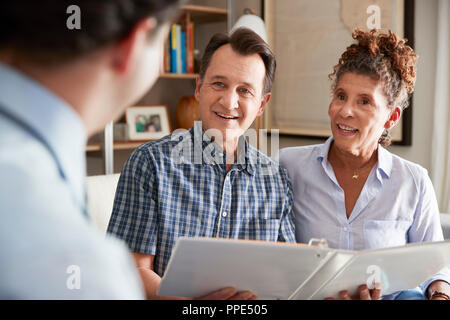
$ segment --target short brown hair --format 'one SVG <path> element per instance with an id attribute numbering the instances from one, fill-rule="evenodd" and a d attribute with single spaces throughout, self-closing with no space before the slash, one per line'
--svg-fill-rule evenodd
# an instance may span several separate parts
<path id="1" fill-rule="evenodd" d="M 384 93 L 387 98 L 389 107 L 399 106 L 403 110 L 408 106 L 409 100 L 409 96 L 414 90 L 416 75 L 416 64 L 418 57 L 410 46 L 406 45 L 407 39 L 400 39 L 390 30 L 386 33 L 379 33 L 375 29 L 367 32 L 356 29 L 351 36 L 358 42 L 348 47 L 339 60 L 329 78 L 333 80 L 332 91 L 334 91 L 340 79 L 345 73 L 350 72 L 368 76 L 378 81 L 382 81 L 384 88 Z M 389 134 L 386 129 L 379 141 L 384 146 L 389 145 L 391 141 Z"/>
<path id="2" fill-rule="evenodd" d="M 200 71 L 200 78 L 202 81 L 213 55 L 217 49 L 226 44 L 230 44 L 233 50 L 238 53 L 245 56 L 251 55 L 256 53 L 261 57 L 264 63 L 265 67 L 264 90 L 263 94 L 270 92 L 274 80 L 276 67 L 276 61 L 274 53 L 271 50 L 269 46 L 263 39 L 250 29 L 244 28 L 239 28 L 230 35 L 222 33 L 218 33 L 213 36 L 209 42 L 202 57 Z"/>

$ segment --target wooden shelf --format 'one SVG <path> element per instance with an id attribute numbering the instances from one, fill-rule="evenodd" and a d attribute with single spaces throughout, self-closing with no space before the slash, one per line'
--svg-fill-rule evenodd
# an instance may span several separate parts
<path id="1" fill-rule="evenodd" d="M 187 73 L 185 74 L 173 73 L 161 73 L 159 76 L 159 78 L 166 79 L 197 79 L 195 78 L 199 75 L 196 73 L 191 74 Z"/>
<path id="2" fill-rule="evenodd" d="M 223 8 L 210 7 L 206 6 L 194 5 L 184 5 L 180 7 L 184 13 L 188 13 L 193 21 L 202 23 L 223 21 L 227 21 L 228 10 Z"/>
<path id="3" fill-rule="evenodd" d="M 86 147 L 86 152 L 100 151 L 102 150 L 102 146 L 103 145 L 95 143 L 97 144 L 88 144 Z"/>
<path id="4" fill-rule="evenodd" d="M 114 150 L 127 150 L 134 149 L 146 142 L 150 141 L 152 140 L 147 140 L 149 141 L 115 141 L 114 144 Z M 93 144 L 88 144 L 86 147 L 86 152 L 88 152 L 101 151 L 103 147 L 103 143 L 91 143 Z"/>

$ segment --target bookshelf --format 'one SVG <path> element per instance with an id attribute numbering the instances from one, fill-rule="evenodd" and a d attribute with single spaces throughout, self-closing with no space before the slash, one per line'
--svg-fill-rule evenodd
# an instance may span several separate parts
<path id="1" fill-rule="evenodd" d="M 225 32 L 228 30 L 230 5 L 229 0 L 198 1 L 192 0 L 187 4 L 180 7 L 180 15 L 177 23 L 183 24 L 191 20 L 194 24 L 194 48 L 202 54 L 211 36 L 217 32 Z M 175 118 L 175 111 L 178 101 L 182 96 L 194 94 L 195 82 L 198 73 L 172 73 L 162 71 L 157 81 L 154 86 L 136 105 L 167 105 L 169 110 L 169 116 L 172 128 L 177 128 L 174 122 Z M 89 158 L 99 158 L 99 152 L 103 153 L 100 157 L 104 159 L 104 173 L 113 173 L 114 162 L 117 158 L 113 151 L 120 151 L 121 157 L 125 157 L 133 150 L 146 141 L 113 141 L 112 123 L 105 129 L 103 142 L 90 142 L 86 147 L 89 168 Z M 118 162 L 124 162 L 122 158 Z"/>
<path id="2" fill-rule="evenodd" d="M 184 74 L 172 73 L 161 73 L 159 77 L 162 79 L 194 79 L 194 81 L 198 74 L 196 73 L 188 73 Z"/>
<path id="3" fill-rule="evenodd" d="M 184 5 L 180 7 L 183 13 L 184 14 L 189 15 L 191 19 L 199 23 L 204 23 L 222 21 L 227 21 L 228 14 L 228 10 L 224 8 L 220 8 L 198 5 Z"/>
<path id="4" fill-rule="evenodd" d="M 114 141 L 114 150 L 123 150 L 134 149 L 147 141 Z M 103 150 L 103 144 L 101 143 L 91 143 L 86 146 L 86 152 L 90 152 L 101 151 Z"/>

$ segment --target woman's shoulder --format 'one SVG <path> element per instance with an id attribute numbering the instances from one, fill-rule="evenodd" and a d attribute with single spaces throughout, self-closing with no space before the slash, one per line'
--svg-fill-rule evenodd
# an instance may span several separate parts
<path id="1" fill-rule="evenodd" d="M 287 168 L 291 167 L 294 164 L 296 168 L 303 163 L 309 161 L 314 158 L 317 158 L 321 153 L 322 147 L 323 149 L 323 144 L 316 144 L 318 145 L 299 146 L 280 149 L 279 154 L 279 160 L 280 164 Z"/>
<path id="2" fill-rule="evenodd" d="M 430 179 L 428 175 L 428 170 L 421 165 L 417 163 L 407 160 L 395 154 L 391 153 L 392 161 L 392 171 L 395 172 L 395 176 L 399 177 L 403 182 L 405 178 L 406 179 L 412 179 L 414 182 L 417 188 L 421 189 L 421 186 L 429 184 Z"/>
<path id="3" fill-rule="evenodd" d="M 392 167 L 395 169 L 401 169 L 407 173 L 407 174 L 411 174 L 415 177 L 420 177 L 427 176 L 428 172 L 426 168 L 419 164 L 405 159 L 395 154 L 391 153 L 390 153 L 392 157 Z"/>

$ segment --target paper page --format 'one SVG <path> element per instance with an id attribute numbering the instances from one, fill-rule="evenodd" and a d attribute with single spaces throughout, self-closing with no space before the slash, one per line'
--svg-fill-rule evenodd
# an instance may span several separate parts
<path id="1" fill-rule="evenodd" d="M 258 241 L 248 241 L 208 238 L 180 238 L 177 243 L 157 294 L 167 296 L 200 297 L 227 286 L 234 286 L 239 290 L 250 290 L 256 294 L 259 299 L 286 299 L 311 275 L 327 256 L 331 249 L 324 249 L 298 245 Z"/>
<path id="2" fill-rule="evenodd" d="M 323 299 L 327 297 L 337 297 L 339 291 L 344 290 L 349 290 L 350 295 L 356 294 L 358 286 L 362 284 L 369 284 L 374 280 L 379 280 L 382 284 L 382 294 L 387 294 L 402 290 L 410 289 L 414 288 L 450 264 L 450 241 L 444 241 L 440 242 L 416 243 L 404 246 L 382 249 L 360 251 L 351 261 L 346 268 L 339 273 L 321 290 L 312 299 Z"/>
<path id="3" fill-rule="evenodd" d="M 327 254 L 331 256 L 322 264 L 324 265 L 318 267 L 316 271 L 290 296 L 289 299 L 296 300 L 305 300 L 310 299 L 324 286 L 335 276 L 337 272 L 343 268 L 354 256 L 356 252 L 350 251 L 343 251 L 339 252 L 335 251 L 331 251 Z"/>

